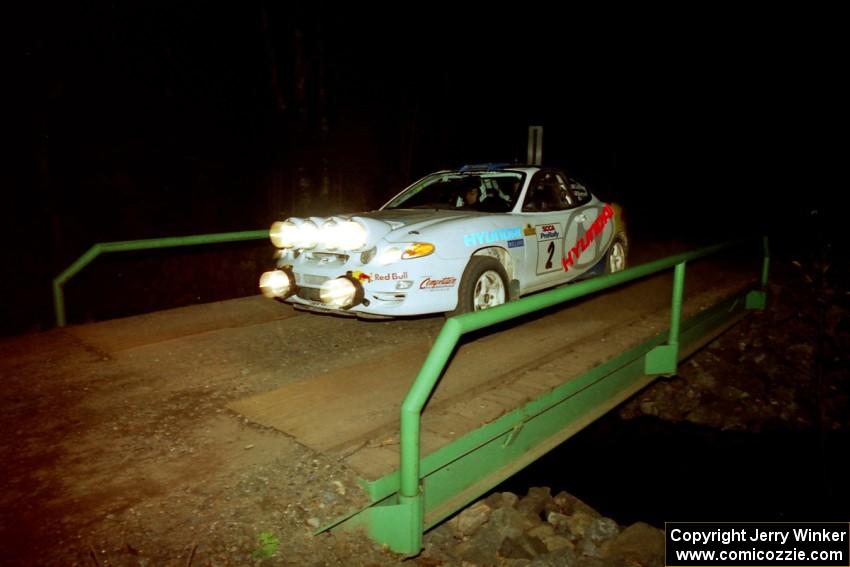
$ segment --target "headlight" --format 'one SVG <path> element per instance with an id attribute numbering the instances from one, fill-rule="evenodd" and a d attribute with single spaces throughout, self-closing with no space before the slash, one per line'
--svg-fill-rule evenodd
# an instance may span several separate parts
<path id="1" fill-rule="evenodd" d="M 368 238 L 368 231 L 363 225 L 355 221 L 346 221 L 336 225 L 335 234 L 339 247 L 348 250 L 356 250 L 363 247 L 366 243 Z"/>
<path id="2" fill-rule="evenodd" d="M 391 247 L 384 249 L 378 257 L 377 262 L 382 265 L 390 264 L 398 261 L 401 259 L 403 251 L 397 247 Z"/>
<path id="3" fill-rule="evenodd" d="M 363 297 L 363 287 L 350 276 L 344 276 L 337 278 L 328 280 L 323 283 L 320 289 L 320 298 L 322 302 L 331 307 L 347 309 L 355 305 L 361 301 Z"/>
<path id="4" fill-rule="evenodd" d="M 260 278 L 259 285 L 261 291 L 263 295 L 269 298 L 282 298 L 288 295 L 293 286 L 290 276 L 282 270 L 274 270 L 263 273 Z"/>
<path id="5" fill-rule="evenodd" d="M 279 248 L 290 248 L 294 246 L 298 238 L 298 227 L 292 222 L 287 220 L 282 222 L 278 221 L 273 224 L 270 230 L 270 238 L 273 244 Z"/>
<path id="6" fill-rule="evenodd" d="M 402 259 L 408 259 L 421 257 L 429 255 L 435 251 L 435 245 L 428 243 L 422 243 L 419 242 L 415 243 L 411 243 L 406 247 L 401 256 Z"/>

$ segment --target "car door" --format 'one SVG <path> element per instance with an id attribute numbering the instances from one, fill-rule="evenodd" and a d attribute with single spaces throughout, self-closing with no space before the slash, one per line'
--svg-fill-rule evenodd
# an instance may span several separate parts
<path id="1" fill-rule="evenodd" d="M 575 224 L 573 219 L 576 203 L 565 182 L 566 176 L 554 170 L 541 170 L 533 176 L 528 186 L 520 213 L 526 250 L 526 261 L 522 271 L 523 277 L 521 288 L 523 292 L 533 291 L 557 284 L 568 279 L 564 269 L 565 237 L 567 229 Z"/>
<path id="2" fill-rule="evenodd" d="M 559 187 L 567 192 L 573 205 L 564 230 L 564 247 L 562 263 L 563 273 L 567 281 L 577 278 L 598 264 L 604 259 L 614 234 L 613 208 L 593 197 L 584 186 L 557 173 L 556 177 Z"/>

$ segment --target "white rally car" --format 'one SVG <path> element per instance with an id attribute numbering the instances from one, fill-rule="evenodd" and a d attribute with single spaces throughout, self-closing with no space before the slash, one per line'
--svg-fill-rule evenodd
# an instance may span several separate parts
<path id="1" fill-rule="evenodd" d="M 297 308 L 375 318 L 438 313 L 456 314 L 489 308 L 526 294 L 591 275 L 620 271 L 626 267 L 628 240 L 620 208 L 600 201 L 583 186 L 555 168 L 486 164 L 436 172 L 416 181 L 376 211 L 323 218 L 293 218 L 273 224 L 269 236 L 279 250 L 277 268 L 261 275 L 260 287 L 264 295 L 291 303 Z"/>

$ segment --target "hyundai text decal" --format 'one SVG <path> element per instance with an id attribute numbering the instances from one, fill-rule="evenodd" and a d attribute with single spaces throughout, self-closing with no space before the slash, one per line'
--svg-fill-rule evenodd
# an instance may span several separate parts
<path id="1" fill-rule="evenodd" d="M 601 213 L 592 224 L 590 228 L 585 232 L 584 236 L 579 238 L 576 244 L 570 249 L 566 250 L 566 255 L 562 259 L 562 264 L 565 271 L 569 271 L 570 267 L 574 266 L 576 261 L 579 257 L 591 244 L 599 234 L 601 234 L 610 219 L 614 217 L 614 211 L 610 205 L 606 204 Z"/>
<path id="2" fill-rule="evenodd" d="M 498 242 L 501 241 L 522 238 L 522 230 L 519 226 L 505 229 L 498 229 L 490 231 L 475 232 L 470 234 L 464 235 L 464 243 L 466 247 Z"/>

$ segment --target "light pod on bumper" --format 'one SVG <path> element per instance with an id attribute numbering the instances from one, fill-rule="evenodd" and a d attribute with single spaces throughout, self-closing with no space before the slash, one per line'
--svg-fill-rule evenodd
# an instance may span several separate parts
<path id="1" fill-rule="evenodd" d="M 311 220 L 306 220 L 298 226 L 298 239 L 296 245 L 297 248 L 304 249 L 310 249 L 315 247 L 319 241 L 319 229 L 315 222 Z"/>
<path id="2" fill-rule="evenodd" d="M 362 223 L 351 220 L 336 224 L 334 236 L 338 247 L 345 250 L 354 251 L 358 250 L 364 247 L 367 242 L 369 233 L 367 229 Z"/>
<path id="3" fill-rule="evenodd" d="M 273 224 L 270 230 L 270 239 L 275 246 L 279 248 L 292 248 L 298 240 L 298 227 L 290 219 L 282 222 L 278 221 Z"/>
<path id="4" fill-rule="evenodd" d="M 293 273 L 286 268 L 265 272 L 260 276 L 259 285 L 262 294 L 269 298 L 275 298 L 284 299 L 294 294 L 297 290 Z"/>
<path id="5" fill-rule="evenodd" d="M 326 280 L 321 286 L 319 294 L 322 302 L 332 308 L 348 309 L 363 302 L 364 296 L 364 290 L 362 285 L 350 272 L 345 275 L 334 279 Z"/>

